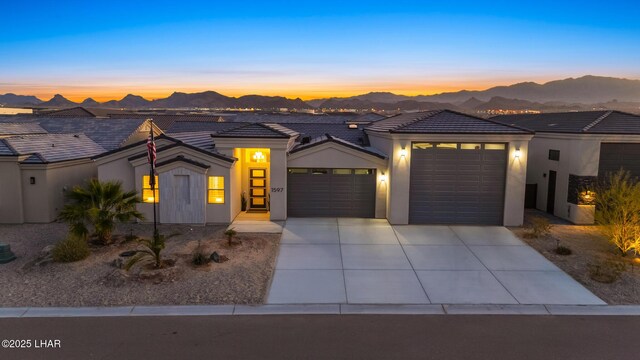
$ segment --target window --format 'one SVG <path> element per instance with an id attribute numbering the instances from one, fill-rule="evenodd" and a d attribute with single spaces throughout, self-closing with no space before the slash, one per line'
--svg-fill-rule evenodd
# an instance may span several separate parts
<path id="1" fill-rule="evenodd" d="M 457 143 L 440 143 L 436 145 L 437 148 L 442 149 L 457 149 Z"/>
<path id="2" fill-rule="evenodd" d="M 208 181 L 208 203 L 213 204 L 224 204 L 224 196 L 225 198 L 224 189 L 224 176 L 209 176 Z"/>
<path id="3" fill-rule="evenodd" d="M 462 143 L 460 148 L 463 150 L 480 150 L 481 148 L 481 144 L 473 143 Z"/>
<path id="4" fill-rule="evenodd" d="M 355 175 L 369 175 L 373 174 L 373 169 L 355 169 L 354 171 Z"/>
<path id="5" fill-rule="evenodd" d="M 485 144 L 484 147 L 485 150 L 505 150 L 506 146 L 505 144 Z"/>
<path id="6" fill-rule="evenodd" d="M 548 158 L 549 160 L 558 161 L 559 161 L 560 155 L 560 151 L 558 150 L 554 150 L 550 149 L 549 151 Z"/>
<path id="7" fill-rule="evenodd" d="M 308 169 L 304 168 L 289 168 L 288 171 L 291 174 L 306 174 L 308 173 Z"/>
<path id="8" fill-rule="evenodd" d="M 155 177 L 155 183 L 153 192 L 149 183 L 150 177 L 149 175 L 144 175 L 143 178 L 142 190 L 142 194 L 143 202 L 148 203 L 159 203 L 159 184 L 157 174 Z"/>
<path id="9" fill-rule="evenodd" d="M 351 175 L 351 169 L 333 169 L 333 174 L 336 175 Z"/>
<path id="10" fill-rule="evenodd" d="M 433 148 L 433 144 L 431 143 L 413 143 L 412 145 L 412 149 L 424 149 Z"/>
<path id="11" fill-rule="evenodd" d="M 326 174 L 328 173 L 327 169 L 312 169 L 311 172 L 314 175 L 321 175 Z"/>

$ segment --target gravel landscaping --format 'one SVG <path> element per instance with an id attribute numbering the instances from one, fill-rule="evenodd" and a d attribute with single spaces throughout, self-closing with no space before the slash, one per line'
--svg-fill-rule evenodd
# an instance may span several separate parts
<path id="1" fill-rule="evenodd" d="M 582 226 L 569 224 L 540 212 L 527 210 L 525 217 L 525 228 L 534 215 L 548 217 L 553 225 L 548 235 L 540 238 L 527 238 L 524 228 L 510 228 L 513 232 L 548 259 L 583 285 L 597 296 L 609 304 L 640 304 L 640 263 L 635 256 L 631 255 L 624 257 L 620 256 L 616 249 L 598 231 L 596 226 Z M 599 267 L 605 272 L 611 272 L 612 264 L 625 269 L 616 280 L 611 283 L 605 283 L 593 280 L 592 275 L 594 267 Z M 560 245 L 571 249 L 572 255 L 559 255 L 555 253 L 557 240 L 560 240 Z"/>
<path id="2" fill-rule="evenodd" d="M 10 244 L 18 259 L 0 266 L 0 307 L 35 306 L 93 306 L 148 305 L 227 304 L 259 304 L 264 302 L 275 264 L 280 234 L 246 233 L 238 234 L 233 240 L 239 244 L 229 247 L 224 233 L 225 226 L 202 226 L 162 225 L 158 228 L 163 235 L 180 234 L 167 240 L 167 246 L 163 253 L 166 258 L 175 260 L 175 265 L 166 269 L 156 270 L 135 269 L 129 272 L 117 268 L 114 264 L 120 253 L 138 248 L 137 241 L 125 242 L 125 234 L 149 237 L 152 233 L 152 225 L 124 224 L 117 229 L 116 244 L 107 246 L 91 246 L 91 255 L 85 260 L 68 264 L 48 262 L 37 264 L 38 257 L 45 246 L 53 244 L 67 235 L 67 224 L 52 223 L 46 224 L 0 225 L 0 242 Z M 191 264 L 192 252 L 198 245 L 198 239 L 207 255 L 215 251 L 230 260 L 196 267 Z"/>

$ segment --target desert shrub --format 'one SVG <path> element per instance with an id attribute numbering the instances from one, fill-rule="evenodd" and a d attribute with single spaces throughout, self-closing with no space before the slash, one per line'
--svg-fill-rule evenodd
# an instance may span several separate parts
<path id="1" fill-rule="evenodd" d="M 531 236 L 536 238 L 548 235 L 552 226 L 547 218 L 537 216 L 530 218 L 531 226 L 529 232 Z"/>
<path id="2" fill-rule="evenodd" d="M 234 229 L 235 228 L 231 228 L 227 230 L 226 230 L 224 234 L 227 236 L 228 240 L 228 245 L 231 246 L 232 246 L 233 242 L 233 237 L 238 234 L 237 233 Z"/>
<path id="3" fill-rule="evenodd" d="M 559 255 L 564 255 L 562 256 L 570 255 L 572 254 L 572 250 L 570 248 L 563 246 L 557 246 L 555 250 L 555 253 Z"/>
<path id="4" fill-rule="evenodd" d="M 52 251 L 52 257 L 55 262 L 62 262 L 64 263 L 80 261 L 86 258 L 90 255 L 90 250 L 87 241 L 81 237 L 73 236 L 69 236 L 56 244 Z"/>
<path id="5" fill-rule="evenodd" d="M 617 172 L 612 174 L 608 174 L 605 180 L 600 183 L 597 187 L 595 202 L 596 206 L 595 219 L 600 230 L 619 251 L 623 257 L 631 250 L 635 249 L 636 253 L 640 252 L 640 182 L 632 178 L 629 172 L 621 169 Z"/>
<path id="6" fill-rule="evenodd" d="M 192 254 L 192 263 L 197 266 L 202 266 L 208 264 L 210 261 L 210 257 L 205 254 L 204 250 L 201 245 L 201 241 L 198 241 L 198 245 L 194 250 Z"/>
<path id="7" fill-rule="evenodd" d="M 590 264 L 588 265 L 588 269 L 590 278 L 597 282 L 606 283 L 612 283 L 619 279 L 621 275 L 626 269 L 626 264 L 622 262 L 618 261 L 609 260 L 605 260 L 598 263 Z"/>

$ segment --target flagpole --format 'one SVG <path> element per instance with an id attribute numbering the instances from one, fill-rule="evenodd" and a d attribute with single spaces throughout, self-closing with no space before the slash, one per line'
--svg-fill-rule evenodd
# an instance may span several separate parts
<path id="1" fill-rule="evenodd" d="M 153 154 L 150 163 L 150 179 L 151 191 L 153 195 L 153 224 L 154 236 L 157 236 L 157 227 L 156 206 L 156 201 L 157 203 L 155 188 L 156 184 L 155 177 L 155 154 Z M 153 119 L 150 119 L 150 132 L 151 144 L 155 147 L 153 128 Z"/>

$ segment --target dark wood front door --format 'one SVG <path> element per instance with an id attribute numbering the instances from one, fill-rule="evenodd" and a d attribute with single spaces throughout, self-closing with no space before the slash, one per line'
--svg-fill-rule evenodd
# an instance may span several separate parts
<path id="1" fill-rule="evenodd" d="M 249 209 L 260 210 L 267 210 L 267 169 L 250 169 L 249 186 L 250 193 L 249 196 Z"/>
<path id="2" fill-rule="evenodd" d="M 551 214 L 554 214 L 555 201 L 556 179 L 556 175 L 557 175 L 556 171 L 549 171 L 548 187 L 547 200 L 547 212 Z"/>

